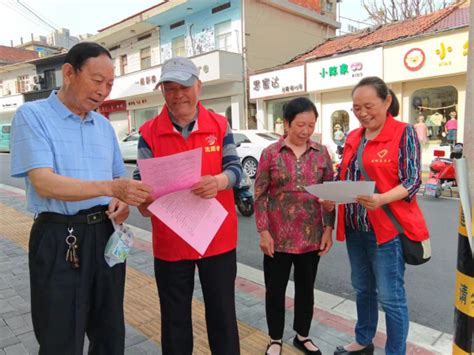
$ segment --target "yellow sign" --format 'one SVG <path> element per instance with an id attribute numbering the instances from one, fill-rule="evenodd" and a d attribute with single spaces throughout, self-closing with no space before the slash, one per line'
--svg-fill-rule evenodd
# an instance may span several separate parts
<path id="1" fill-rule="evenodd" d="M 468 276 L 458 271 L 456 275 L 455 300 L 455 305 L 457 309 L 468 316 L 473 317 L 474 315 L 474 278 Z"/>

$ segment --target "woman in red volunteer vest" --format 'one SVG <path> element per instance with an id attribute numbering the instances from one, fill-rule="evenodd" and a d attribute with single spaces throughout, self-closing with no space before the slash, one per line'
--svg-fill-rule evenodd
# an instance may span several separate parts
<path id="1" fill-rule="evenodd" d="M 351 268 L 352 284 L 356 292 L 357 318 L 354 342 L 337 348 L 334 354 L 373 354 L 374 348 L 372 341 L 376 333 L 378 318 L 378 301 L 385 312 L 387 329 L 386 354 L 405 354 L 409 322 L 404 282 L 405 263 L 401 244 L 396 227 L 381 207 L 387 205 L 401 225 L 405 234 L 412 240 L 422 241 L 428 238 L 428 231 L 423 217 L 416 200 L 416 194 L 421 183 L 420 146 L 416 132 L 412 126 L 393 119 L 399 112 L 399 102 L 391 89 L 379 77 L 368 77 L 361 80 L 352 91 L 353 111 L 360 123 L 361 127 L 351 132 L 347 138 L 338 175 L 338 180 L 365 180 L 360 168 L 362 162 L 370 180 L 375 181 L 378 193 L 369 196 L 359 196 L 356 203 L 339 205 L 338 212 L 337 239 L 346 241 Z M 356 154 L 360 144 L 363 150 L 361 162 Z"/>

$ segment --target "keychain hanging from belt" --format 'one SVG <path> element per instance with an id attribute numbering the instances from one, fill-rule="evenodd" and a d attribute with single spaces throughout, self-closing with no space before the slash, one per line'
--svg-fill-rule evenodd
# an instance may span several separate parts
<path id="1" fill-rule="evenodd" d="M 78 252 L 77 237 L 73 234 L 74 230 L 73 227 L 68 227 L 68 233 L 69 233 L 65 240 L 65 241 L 68 246 L 68 248 L 66 254 L 66 261 L 70 263 L 72 268 L 77 270 L 80 266 L 80 262 Z"/>

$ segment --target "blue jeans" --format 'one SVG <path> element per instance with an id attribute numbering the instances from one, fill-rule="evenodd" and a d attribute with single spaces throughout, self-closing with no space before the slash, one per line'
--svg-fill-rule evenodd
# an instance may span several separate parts
<path id="1" fill-rule="evenodd" d="M 381 245 L 377 245 L 374 232 L 346 231 L 346 243 L 351 266 L 351 276 L 352 284 L 356 292 L 356 301 L 358 317 L 355 330 L 356 340 L 360 345 L 369 345 L 376 334 L 378 319 L 378 300 L 381 304 L 386 316 L 387 339 L 385 351 L 387 355 L 404 355 L 406 351 L 406 342 L 409 324 L 408 313 L 404 283 L 405 263 L 403 257 L 401 242 L 398 237 Z"/>

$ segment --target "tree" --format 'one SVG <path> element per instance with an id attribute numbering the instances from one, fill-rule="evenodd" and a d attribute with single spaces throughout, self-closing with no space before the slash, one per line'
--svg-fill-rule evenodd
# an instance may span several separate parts
<path id="1" fill-rule="evenodd" d="M 361 4 L 368 15 L 370 21 L 377 25 L 403 20 L 430 13 L 443 8 L 454 1 L 444 0 L 361 0 Z"/>

